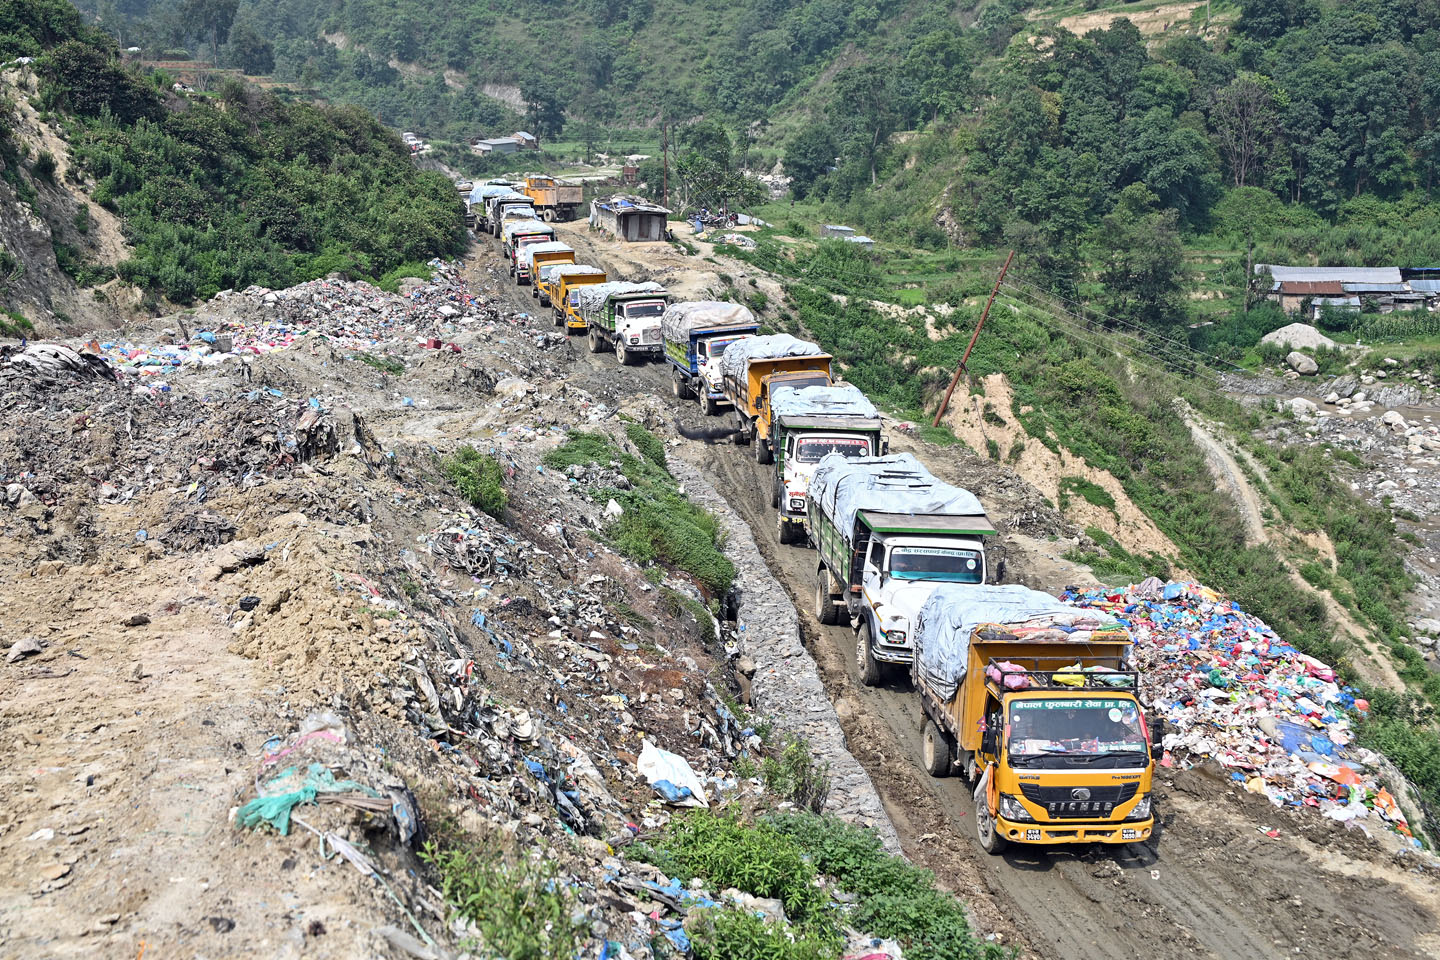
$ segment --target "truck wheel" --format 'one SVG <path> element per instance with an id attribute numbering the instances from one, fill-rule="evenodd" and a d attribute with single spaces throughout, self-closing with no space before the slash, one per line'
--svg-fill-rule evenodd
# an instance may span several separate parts
<path id="1" fill-rule="evenodd" d="M 985 800 L 982 796 L 976 803 L 975 821 L 977 826 L 977 834 L 981 846 L 988 854 L 997 855 L 1003 852 L 1008 845 L 1007 839 L 998 832 L 997 823 L 989 811 Z"/>
<path id="2" fill-rule="evenodd" d="M 708 387 L 706 387 L 703 393 L 697 393 L 702 405 L 703 415 L 710 416 L 714 416 L 718 415 L 719 409 L 718 402 L 713 398 L 709 396 Z"/>
<path id="3" fill-rule="evenodd" d="M 553 209 L 545 209 L 542 214 L 542 217 L 545 222 L 553 222 L 555 219 L 555 213 Z"/>
<path id="4" fill-rule="evenodd" d="M 871 640 L 871 630 L 868 622 L 862 622 L 857 634 L 856 658 L 857 670 L 861 683 L 868 687 L 879 686 L 883 678 L 882 666 L 874 659 Z"/>
<path id="5" fill-rule="evenodd" d="M 538 298 L 539 296 L 538 289 L 532 285 L 532 289 L 531 293 L 533 298 Z"/>
<path id="6" fill-rule="evenodd" d="M 753 445 L 754 455 L 756 462 L 763 465 L 773 463 L 773 458 L 769 441 L 757 436 L 753 441 Z"/>
<path id="7" fill-rule="evenodd" d="M 553 322 L 556 327 L 563 327 L 563 317 L 557 310 L 553 316 Z"/>
<path id="8" fill-rule="evenodd" d="M 779 509 L 781 504 L 781 489 L 782 485 L 780 480 L 777 476 L 772 485 L 772 508 Z"/>
<path id="9" fill-rule="evenodd" d="M 828 570 L 822 567 L 818 574 L 817 579 L 815 606 L 815 614 L 820 623 L 827 625 L 837 624 L 839 611 L 832 601 L 831 578 Z"/>
<path id="10" fill-rule="evenodd" d="M 736 413 L 737 420 L 738 432 L 734 433 L 733 441 L 735 445 L 746 445 L 750 443 L 752 439 L 749 424 L 743 414 Z"/>
<path id="11" fill-rule="evenodd" d="M 526 283 L 526 278 L 518 274 L 518 270 L 514 273 L 516 285 L 524 286 Z"/>
<path id="12" fill-rule="evenodd" d="M 950 776 L 953 766 L 953 750 L 949 739 L 939 729 L 933 721 L 927 718 L 922 731 L 922 764 L 931 777 L 942 778 Z"/>
<path id="13" fill-rule="evenodd" d="M 550 301 L 548 295 L 543 294 L 539 294 L 539 305 L 543 308 L 550 306 Z"/>
<path id="14" fill-rule="evenodd" d="M 615 351 L 617 362 L 623 366 L 628 366 L 632 365 L 632 358 L 629 352 L 625 349 L 623 344 L 617 335 L 615 342 Z"/>
<path id="15" fill-rule="evenodd" d="M 603 351 L 603 347 L 600 342 L 596 330 L 592 329 L 588 332 L 588 349 L 591 354 L 598 354 Z"/>

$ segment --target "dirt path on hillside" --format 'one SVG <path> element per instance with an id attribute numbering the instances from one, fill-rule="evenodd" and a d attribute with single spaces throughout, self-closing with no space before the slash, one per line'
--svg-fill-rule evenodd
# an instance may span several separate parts
<path id="1" fill-rule="evenodd" d="M 1440 893 L 1411 879 L 1378 845 L 1329 821 L 1274 809 L 1266 800 L 1235 791 L 1223 774 L 1202 770 L 1170 772 L 1155 788 L 1163 825 L 1152 842 L 1127 848 L 1088 848 L 1050 853 L 1023 850 L 995 859 L 983 853 L 972 835 L 973 809 L 969 791 L 960 781 L 931 779 L 918 765 L 920 713 L 914 694 L 902 683 L 876 689 L 862 687 L 854 676 L 854 635 L 845 627 L 824 627 L 807 615 L 802 625 L 853 752 L 874 779 L 910 858 L 929 868 L 969 902 L 983 929 L 1030 957 L 1109 958 L 1120 956 L 1233 960 L 1303 956 L 1419 958 L 1440 952 Z M 684 442 L 675 449 L 705 469 L 709 480 L 748 522 L 769 565 L 802 610 L 809 610 L 815 568 L 812 550 L 778 545 L 765 472 L 744 448 Z M 570 375 L 587 390 L 617 403 L 641 391 L 670 396 L 668 371 L 658 364 L 621 369 L 609 355 L 592 355 L 576 349 Z M 1031 567 L 1047 571 L 1031 585 L 1056 590 L 1067 579 L 1065 566 L 1049 552 Z M 621 270 L 629 255 L 594 242 L 580 248 L 600 264 Z M 676 407 L 677 419 L 715 427 L 725 420 L 701 417 L 693 403 Z M 962 461 L 968 454 L 923 446 L 922 458 Z M 992 510 L 994 490 L 977 484 L 976 491 Z M 1012 546 L 1024 570 L 1026 545 L 1018 537 Z M 484 245 L 480 269 L 495 255 L 492 241 Z M 1011 518 L 995 509 L 996 524 L 1004 528 Z M 1072 568 L 1073 581 L 1089 581 L 1086 571 Z M 525 290 L 513 289 L 517 304 L 529 303 Z"/>
<path id="2" fill-rule="evenodd" d="M 1265 521 L 1263 500 L 1246 473 L 1246 467 L 1257 476 L 1264 476 L 1263 466 L 1242 450 L 1233 450 L 1188 404 L 1178 407 L 1190 430 L 1192 437 L 1205 455 L 1207 464 L 1219 487 L 1228 494 L 1239 512 L 1246 529 L 1248 544 L 1271 544 L 1284 559 L 1288 552 L 1284 541 L 1275 535 Z M 1329 591 L 1314 588 L 1287 562 L 1288 575 L 1298 591 L 1317 595 L 1325 605 L 1327 614 L 1342 634 L 1348 637 L 1357 653 L 1352 663 L 1366 684 L 1401 691 L 1406 687 L 1387 655 L 1374 649 L 1366 639 L 1369 633 Z M 1318 530 L 1309 537 L 1327 556 L 1334 557 L 1334 548 L 1323 531 Z M 1244 468 L 1236 458 L 1245 458 Z"/>

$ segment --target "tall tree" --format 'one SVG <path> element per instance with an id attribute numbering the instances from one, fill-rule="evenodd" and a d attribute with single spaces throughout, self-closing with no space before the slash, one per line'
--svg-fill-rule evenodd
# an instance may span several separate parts
<path id="1" fill-rule="evenodd" d="M 811 190 L 818 179 L 834 164 L 836 157 L 836 148 L 830 128 L 822 123 L 812 122 L 800 130 L 787 142 L 783 159 L 785 172 L 791 179 L 791 190 L 796 199 L 803 199 Z"/>
<path id="2" fill-rule="evenodd" d="M 878 158 L 887 140 L 896 128 L 899 117 L 894 86 L 894 74 L 887 66 L 879 63 L 863 63 L 847 67 L 838 73 L 835 78 L 836 98 L 832 111 L 839 129 L 843 131 L 842 152 L 866 164 L 872 185 L 876 184 Z"/>
<path id="3" fill-rule="evenodd" d="M 1180 286 L 1183 270 L 1183 249 L 1179 235 L 1176 210 L 1158 208 L 1158 198 L 1141 184 L 1132 184 L 1121 192 L 1111 213 L 1103 218 L 1095 236 L 1095 243 L 1102 256 L 1099 278 L 1104 287 L 1102 306 L 1106 316 L 1135 323 L 1151 330 L 1159 330 L 1180 323 L 1184 317 L 1181 305 Z"/>
<path id="4" fill-rule="evenodd" d="M 563 105 L 558 94 L 552 85 L 544 79 L 537 78 L 528 82 L 522 89 L 522 95 L 526 105 L 525 118 L 533 133 L 538 137 L 557 137 L 562 131 L 565 123 Z"/>
<path id="5" fill-rule="evenodd" d="M 1211 119 L 1220 151 L 1230 169 L 1234 185 L 1241 188 L 1247 185 L 1259 167 L 1263 152 L 1273 141 L 1278 127 L 1277 92 L 1273 83 L 1268 77 L 1251 73 L 1242 73 L 1226 87 L 1216 93 L 1211 112 Z"/>
<path id="6" fill-rule="evenodd" d="M 203 36 L 208 36 L 211 49 L 211 64 L 218 63 L 218 46 L 227 40 L 238 8 L 239 0 L 184 0 L 180 10 L 181 17 Z"/>

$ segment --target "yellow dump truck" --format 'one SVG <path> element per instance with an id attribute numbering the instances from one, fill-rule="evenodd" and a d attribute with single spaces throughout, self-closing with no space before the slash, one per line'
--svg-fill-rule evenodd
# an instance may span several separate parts
<path id="1" fill-rule="evenodd" d="M 554 268 L 575 263 L 575 251 L 559 240 L 528 246 L 520 250 L 517 262 L 517 274 L 523 271 L 530 281 L 532 297 L 540 300 L 542 306 L 548 306 L 550 302 L 546 285 L 547 275 L 546 268 Z"/>
<path id="2" fill-rule="evenodd" d="M 830 368 L 832 357 L 815 344 L 782 334 L 747 338 L 730 343 L 720 359 L 722 390 L 735 409 L 739 430 L 736 443 L 751 443 L 757 463 L 766 464 L 773 462 L 772 431 L 770 398 L 773 390 L 781 386 L 798 388 L 831 385 Z"/>
<path id="3" fill-rule="evenodd" d="M 535 212 L 545 221 L 568 221 L 574 219 L 582 201 L 583 187 L 579 184 L 574 184 L 547 175 L 529 174 L 520 190 L 533 200 Z"/>
<path id="4" fill-rule="evenodd" d="M 565 328 L 567 332 L 586 330 L 587 324 L 579 309 L 578 290 L 583 286 L 607 282 L 607 275 L 603 269 L 586 264 L 572 264 L 556 269 L 551 275 L 551 289 L 550 298 L 554 311 L 555 326 Z"/>
<path id="5" fill-rule="evenodd" d="M 1162 751 L 1160 718 L 1147 719 L 1139 694 L 1139 673 L 1129 665 L 1131 639 L 1120 623 L 1096 611 L 1075 607 L 1020 585 L 948 584 L 936 587 L 921 608 L 915 629 L 912 677 L 926 718 L 921 739 L 922 763 L 932 776 L 943 777 L 961 770 L 974 786 L 977 834 L 982 847 L 993 855 L 1011 844 L 1128 843 L 1148 840 L 1155 826 L 1151 789 L 1155 763 Z"/>

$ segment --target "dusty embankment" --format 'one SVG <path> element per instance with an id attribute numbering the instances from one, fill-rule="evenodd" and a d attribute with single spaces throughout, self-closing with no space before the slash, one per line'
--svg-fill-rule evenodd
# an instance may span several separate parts
<path id="1" fill-rule="evenodd" d="M 971 902 L 985 927 L 1036 956 L 1097 957 L 1124 955 L 1167 957 L 1422 957 L 1440 950 L 1440 898 L 1432 874 L 1409 859 L 1393 860 L 1389 846 L 1303 812 L 1277 810 L 1264 800 L 1235 790 L 1220 768 L 1165 772 L 1157 789 L 1163 828 L 1152 842 L 1134 847 L 985 856 L 973 839 L 973 810 L 967 790 L 955 780 L 931 780 L 918 766 L 919 711 L 904 684 L 875 690 L 861 686 L 853 674 L 854 636 L 845 628 L 823 627 L 807 615 L 802 628 L 852 748 L 881 792 L 907 855 L 935 871 Z M 1013 472 L 973 453 L 907 442 L 940 474 L 974 488 L 1001 529 L 1019 522 L 1021 533 L 1006 535 L 1005 551 L 1018 579 L 1038 588 L 1054 589 L 1090 578 L 1065 562 L 1043 529 L 1064 537 L 1073 533 L 1058 516 L 1035 509 L 1044 499 Z M 814 558 L 807 549 L 778 545 L 767 497 L 768 479 L 743 448 L 683 444 L 750 527 L 770 566 L 802 608 L 813 591 Z M 597 395 L 618 400 L 644 392 L 668 398 L 667 373 L 660 367 L 620 369 L 609 356 L 581 355 L 572 376 Z M 645 256 L 628 249 L 607 260 L 609 245 L 585 239 L 586 256 L 624 275 L 622 264 Z M 684 422 L 704 423 L 693 404 L 674 408 Z"/>
<path id="2" fill-rule="evenodd" d="M 287 291 L 235 293 L 206 304 L 206 325 L 234 336 L 238 354 L 221 356 L 199 338 L 185 344 L 167 319 L 133 327 L 101 349 L 133 371 L 118 383 L 97 365 L 58 353 L 27 354 L 40 363 L 1 367 L 0 619 L 11 655 L 0 669 L 0 722 L 10 754 L 0 769 L 0 934 L 5 956 L 264 956 L 287 957 L 448 956 L 474 929 L 452 923 L 417 856 L 427 836 L 482 849 L 533 852 L 553 866 L 593 937 L 622 943 L 639 960 L 660 931 L 634 890 L 658 873 L 607 848 L 659 829 L 672 814 L 636 769 L 646 741 L 684 757 L 712 795 L 754 802 L 762 783 L 736 776 L 739 752 L 754 746 L 721 699 L 732 692 L 734 629 L 714 626 L 689 578 L 651 573 L 613 553 L 595 533 L 606 521 L 589 490 L 619 482 L 609 465 L 557 473 L 541 462 L 576 427 L 601 431 L 627 449 L 618 411 L 584 388 L 572 345 L 548 327 L 445 277 L 395 298 L 363 285 L 317 282 Z M 885 817 L 864 770 L 845 760 L 836 722 L 812 672 L 803 714 L 757 682 L 777 718 L 823 742 L 838 776 L 832 804 L 886 832 Z M 435 455 L 465 442 L 499 458 L 509 499 L 503 524 L 460 500 Z M 335 802 L 295 806 L 285 835 L 250 816 L 285 823 L 277 808 L 253 808 L 259 793 L 270 803 L 300 782 Z M 742 587 L 763 599 L 762 621 L 789 606 L 747 551 Z M 785 682 L 804 681 L 793 656 Z M 426 349 L 431 336 L 458 349 Z"/>

